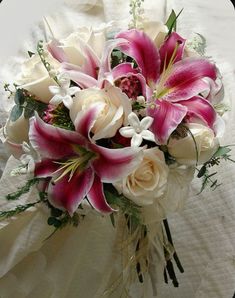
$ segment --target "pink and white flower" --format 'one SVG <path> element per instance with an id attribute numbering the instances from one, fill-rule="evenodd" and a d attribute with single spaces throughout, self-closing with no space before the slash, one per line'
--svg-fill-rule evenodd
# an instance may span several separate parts
<path id="1" fill-rule="evenodd" d="M 134 58 L 138 65 L 142 74 L 152 91 L 148 93 L 148 101 L 149 107 L 147 110 L 148 115 L 155 118 L 151 128 L 159 144 L 165 144 L 170 135 L 185 118 L 187 115 L 187 120 L 198 118 L 212 129 L 216 119 L 216 113 L 211 103 L 200 95 L 204 91 L 209 89 L 213 86 L 204 79 L 215 81 L 217 74 L 215 65 L 203 58 L 190 58 L 182 59 L 183 55 L 185 40 L 175 33 L 171 34 L 158 51 L 151 39 L 143 32 L 134 29 L 125 31 L 117 35 L 117 38 L 126 39 L 128 43 L 120 46 L 121 51 Z"/>
<path id="2" fill-rule="evenodd" d="M 98 112 L 96 106 L 85 113 L 76 123 L 76 131 L 71 131 L 59 128 L 45 123 L 37 116 L 30 119 L 30 127 L 29 138 L 33 147 L 40 155 L 41 161 L 36 163 L 34 173 L 35 177 L 45 178 L 49 179 L 47 187 L 49 201 L 54 206 L 60 209 L 68 211 L 72 215 L 81 203 L 86 198 L 95 209 L 101 212 L 111 212 L 114 210 L 107 204 L 103 189 L 103 183 L 112 183 L 120 179 L 124 176 L 131 172 L 136 165 L 141 159 L 141 150 L 136 148 L 110 149 L 99 146 L 89 141 L 88 137 L 91 128 Z"/>

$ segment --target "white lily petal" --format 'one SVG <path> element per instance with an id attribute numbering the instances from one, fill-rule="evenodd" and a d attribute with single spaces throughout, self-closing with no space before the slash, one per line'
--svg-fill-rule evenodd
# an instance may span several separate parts
<path id="1" fill-rule="evenodd" d="M 58 105 L 63 101 L 63 97 L 62 96 L 58 94 L 58 95 L 53 96 L 51 100 L 48 102 L 53 105 Z"/>
<path id="2" fill-rule="evenodd" d="M 60 87 L 58 86 L 49 86 L 49 90 L 52 94 L 56 94 L 55 95 L 60 93 Z"/>
<path id="3" fill-rule="evenodd" d="M 154 119 L 152 117 L 148 116 L 145 117 L 141 120 L 140 125 L 143 130 L 146 129 L 148 129 L 152 124 Z"/>
<path id="4" fill-rule="evenodd" d="M 68 93 L 69 95 L 73 95 L 79 91 L 80 91 L 80 88 L 78 87 L 72 87 L 68 89 Z"/>
<path id="5" fill-rule="evenodd" d="M 134 136 L 135 132 L 134 128 L 132 127 L 123 127 L 121 128 L 120 128 L 119 132 L 123 137 L 130 138 Z"/>
<path id="6" fill-rule="evenodd" d="M 141 144 L 143 140 L 142 136 L 139 134 L 137 134 L 135 133 L 132 138 L 131 141 L 131 147 L 139 147 Z"/>
<path id="7" fill-rule="evenodd" d="M 130 125 L 136 130 L 140 128 L 140 122 L 138 116 L 133 112 L 131 112 L 128 116 L 128 120 Z"/>
<path id="8" fill-rule="evenodd" d="M 154 142 L 157 142 L 155 141 L 155 137 L 154 135 L 151 131 L 147 130 L 143 130 L 140 134 L 141 135 L 143 139 Z"/>
<path id="9" fill-rule="evenodd" d="M 72 104 L 73 104 L 73 100 L 71 96 L 69 95 L 68 95 L 64 97 L 63 100 L 64 105 L 65 105 L 69 110 Z"/>

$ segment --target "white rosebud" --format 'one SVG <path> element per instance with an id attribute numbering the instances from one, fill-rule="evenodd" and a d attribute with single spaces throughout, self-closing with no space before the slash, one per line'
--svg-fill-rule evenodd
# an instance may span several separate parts
<path id="1" fill-rule="evenodd" d="M 192 133 L 187 135 L 187 136 L 183 138 L 177 139 L 171 137 L 168 144 L 168 150 L 171 156 L 175 158 L 178 163 L 187 165 L 191 165 L 202 164 L 208 161 L 216 151 L 219 146 L 219 140 L 215 137 L 214 133 L 210 128 L 200 124 L 196 123 L 190 123 L 186 125 L 191 132 Z"/>

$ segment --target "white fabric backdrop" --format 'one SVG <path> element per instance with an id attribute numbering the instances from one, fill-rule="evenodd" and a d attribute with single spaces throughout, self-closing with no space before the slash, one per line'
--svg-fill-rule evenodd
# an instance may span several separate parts
<path id="1" fill-rule="evenodd" d="M 113 230 L 105 218 L 88 218 L 83 224 L 89 224 L 92 232 L 89 237 L 84 236 L 83 229 L 68 229 L 58 234 L 46 242 L 42 242 L 51 231 L 49 227 L 42 224 L 46 217 L 45 210 L 33 211 L 1 226 L 0 235 L 1 243 L 0 250 L 0 298 L 29 297 L 57 298 L 70 297 L 102 297 L 102 288 L 106 281 L 104 272 L 109 273 L 112 246 L 115 242 Z M 234 191 L 235 169 L 234 165 L 224 163 L 220 168 L 220 178 L 223 182 L 222 186 L 214 192 L 208 190 L 197 197 L 199 186 L 196 180 L 193 185 L 190 197 L 182 213 L 171 216 L 170 223 L 175 244 L 178 254 L 185 268 L 185 274 L 178 274 L 180 286 L 177 290 L 170 285 L 159 285 L 159 297 L 168 298 L 232 298 L 235 288 L 235 206 Z M 55 12 L 62 4 L 62 0 L 38 1 L 26 0 L 22 1 L 10 0 L 4 0 L 0 5 L 0 36 L 3 42 L 0 48 L 0 61 L 1 65 L 5 64 L 0 71 L 4 81 L 10 81 L 14 79 L 21 56 L 16 59 L 11 59 L 6 63 L 6 58 L 17 54 L 20 49 L 31 49 L 34 41 L 44 32 L 32 25 L 48 12 L 53 13 L 50 23 L 54 21 L 59 30 L 53 29 L 59 37 L 80 25 L 97 24 L 101 21 L 109 21 L 115 19 L 127 22 L 128 12 L 128 0 L 88 0 L 67 0 L 61 11 Z M 164 19 L 173 7 L 177 11 L 184 7 L 184 11 L 180 19 L 178 30 L 183 36 L 188 37 L 191 32 L 199 32 L 205 36 L 208 44 L 207 55 L 214 57 L 222 73 L 226 89 L 226 100 L 231 102 L 233 108 L 228 117 L 227 131 L 224 139 L 225 143 L 235 143 L 235 128 L 233 96 L 235 89 L 234 77 L 235 71 L 235 58 L 234 54 L 235 36 L 232 31 L 235 27 L 235 15 L 232 6 L 228 0 L 191 1 L 187 0 L 155 1 L 145 0 L 146 14 L 153 19 Z M 12 182 L 3 177 L 1 184 L 7 186 L 7 191 L 13 188 Z M 93 257 L 84 259 L 84 252 Z M 22 48 L 22 40 L 28 40 Z M 151 294 L 147 294 L 146 298 L 151 298 Z M 64 26 L 61 20 L 69 25 Z M 4 105 L 1 100 L 0 108 Z M 136 293 L 131 297 L 137 297 Z"/>

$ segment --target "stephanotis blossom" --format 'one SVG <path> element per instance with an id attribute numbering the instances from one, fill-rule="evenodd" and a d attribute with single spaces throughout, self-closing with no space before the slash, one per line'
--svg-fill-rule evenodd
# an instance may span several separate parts
<path id="1" fill-rule="evenodd" d="M 155 138 L 153 133 L 147 129 L 151 126 L 154 119 L 153 118 L 148 116 L 144 118 L 140 121 L 136 114 L 132 111 L 128 116 L 128 121 L 130 125 L 126 127 L 122 127 L 119 131 L 121 135 L 127 138 L 131 138 L 131 145 L 132 147 L 136 147 L 140 146 L 143 140 L 144 139 L 150 141 L 155 142 Z"/>
<path id="2" fill-rule="evenodd" d="M 104 212 L 111 212 L 112 208 L 106 202 L 103 190 L 103 183 L 112 183 L 120 179 L 132 171 L 141 158 L 139 154 L 142 150 L 128 147 L 121 149 L 110 149 L 99 146 L 91 142 L 89 138 L 90 129 L 96 116 L 97 110 L 95 106 L 78 117 L 75 121 L 75 125 L 76 131 L 66 130 L 44 123 L 37 115 L 30 120 L 30 127 L 29 138 L 33 148 L 39 152 L 41 159 L 35 166 L 35 177 L 45 178 L 48 183 L 47 188 L 49 200 L 53 206 L 63 210 L 67 210 L 72 216 L 82 201 L 87 198 L 92 206 L 99 211 Z"/>
<path id="3" fill-rule="evenodd" d="M 185 40 L 176 33 L 172 33 L 164 42 L 159 51 L 155 46 L 152 40 L 143 32 L 134 29 L 119 33 L 116 38 L 128 41 L 128 43 L 120 45 L 120 49 L 129 56 L 133 57 L 137 63 L 141 73 L 144 77 L 150 89 L 148 92 L 148 107 L 147 111 L 148 115 L 154 118 L 151 129 L 155 135 L 156 139 L 159 144 L 165 144 L 171 134 L 184 119 L 188 121 L 199 119 L 212 129 L 216 119 L 216 113 L 210 102 L 200 95 L 203 91 L 207 90 L 215 86 L 215 82 L 217 75 L 215 65 L 203 58 L 187 58 L 183 59 Z"/>
<path id="4" fill-rule="evenodd" d="M 50 104 L 54 105 L 58 105 L 63 102 L 66 107 L 68 108 L 72 105 L 73 101 L 72 96 L 73 95 L 81 89 L 77 87 L 70 87 L 70 80 L 67 74 L 63 73 L 58 76 L 59 86 L 49 86 L 49 89 L 52 94 L 54 94 L 54 95 L 50 101 Z"/>

